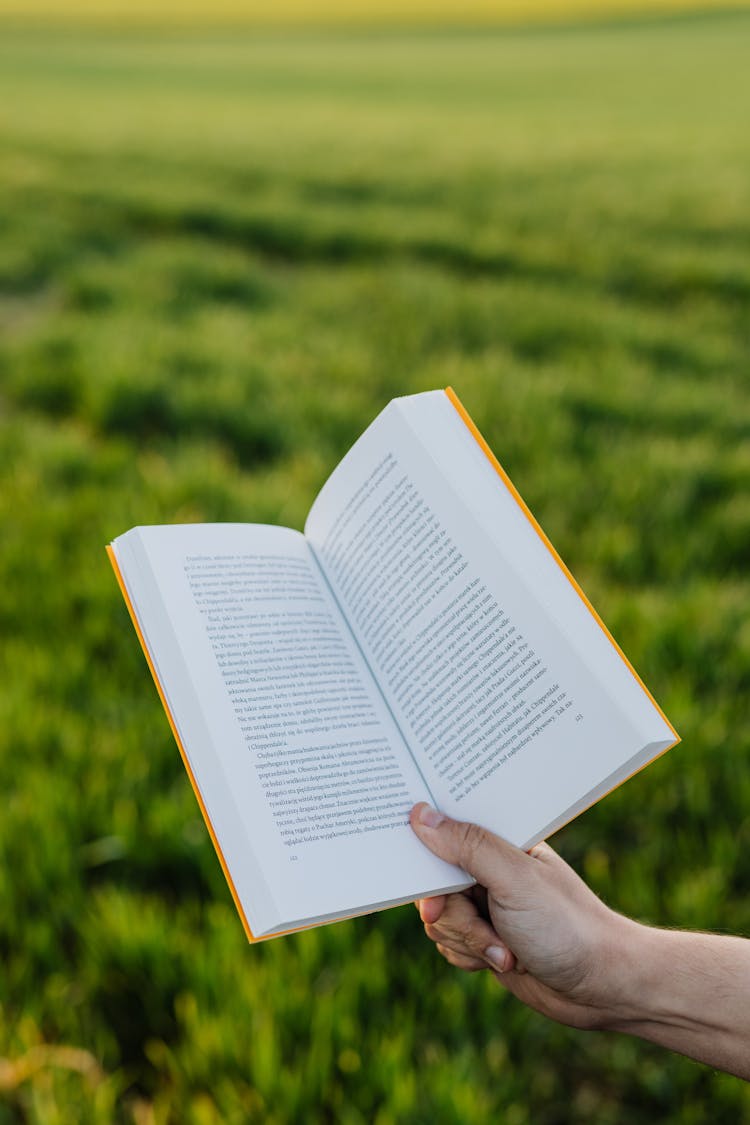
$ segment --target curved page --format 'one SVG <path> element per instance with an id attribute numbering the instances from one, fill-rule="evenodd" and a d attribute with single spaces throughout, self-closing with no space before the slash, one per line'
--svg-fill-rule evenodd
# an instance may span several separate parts
<path id="1" fill-rule="evenodd" d="M 410 831 L 405 818 L 414 801 L 431 798 L 424 782 L 306 542 L 298 532 L 259 525 L 190 525 L 137 528 L 114 542 L 115 551 L 157 675 L 244 913 L 255 936 L 358 912 L 466 884 L 466 875 L 429 854 Z"/>

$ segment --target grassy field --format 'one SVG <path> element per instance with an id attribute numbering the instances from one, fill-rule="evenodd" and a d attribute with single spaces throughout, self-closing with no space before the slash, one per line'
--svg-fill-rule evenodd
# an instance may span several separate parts
<path id="1" fill-rule="evenodd" d="M 181 28 L 236 27 L 377 27 L 462 26 L 524 24 L 539 22 L 567 23 L 571 20 L 655 16 L 678 12 L 711 10 L 712 5 L 705 0 L 564 0 L 447 0 L 366 0 L 355 5 L 342 0 L 317 0 L 313 6 L 308 0 L 277 0 L 271 5 L 258 0 L 166 0 L 78 0 L 0 0 L 0 19 L 12 19 L 28 25 L 32 21 L 67 26 L 96 26 Z M 748 0 L 721 0 L 721 11 L 749 8 Z"/>
<path id="2" fill-rule="evenodd" d="M 461 976 L 438 959 L 410 907 L 249 949 L 103 553 L 105 541 L 138 522 L 250 520 L 300 526 L 319 485 L 356 436 L 393 395 L 452 384 L 685 741 L 554 839 L 556 845 L 612 906 L 660 924 L 750 933 L 750 412 L 749 17 L 738 14 L 624 27 L 470 33 L 115 35 L 6 30 L 0 39 L 0 710 L 0 1125 L 286 1123 L 449 1125 L 740 1121 L 750 1116 L 750 1086 L 632 1040 L 572 1033 L 521 1009 L 482 977 Z"/>

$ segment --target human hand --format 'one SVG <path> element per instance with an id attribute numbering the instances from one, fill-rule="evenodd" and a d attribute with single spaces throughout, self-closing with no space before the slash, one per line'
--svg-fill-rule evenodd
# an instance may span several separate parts
<path id="1" fill-rule="evenodd" d="M 423 900 L 417 905 L 427 934 L 450 963 L 469 972 L 488 968 L 513 995 L 547 1016 L 578 1028 L 604 1027 L 610 1023 L 627 986 L 621 976 L 631 930 L 643 928 L 607 908 L 564 861 L 547 844 L 539 844 L 526 853 L 480 827 L 452 820 L 421 803 L 412 810 L 410 822 L 418 838 L 438 856 L 467 870 L 480 884 L 464 892 Z"/>

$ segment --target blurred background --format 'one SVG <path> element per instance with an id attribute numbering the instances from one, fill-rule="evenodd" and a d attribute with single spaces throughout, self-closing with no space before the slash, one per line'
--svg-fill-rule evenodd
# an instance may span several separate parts
<path id="1" fill-rule="evenodd" d="M 238 0 L 0 3 L 0 1125 L 115 1122 L 136 1125 L 297 1122 L 558 1125 L 569 1122 L 737 1122 L 750 1119 L 750 1086 L 633 1040 L 563 1030 L 520 1008 L 486 977 L 461 975 L 439 960 L 409 907 L 249 948 L 103 551 L 106 541 L 137 523 L 245 519 L 299 527 L 328 472 L 391 396 L 452 384 L 557 547 L 682 735 L 684 743 L 555 837 L 554 844 L 614 908 L 662 925 L 750 933 L 750 370 L 750 13 L 737 4 L 704 11 L 685 3 L 583 3 L 422 0 L 357 6 L 284 0 L 270 9 Z"/>

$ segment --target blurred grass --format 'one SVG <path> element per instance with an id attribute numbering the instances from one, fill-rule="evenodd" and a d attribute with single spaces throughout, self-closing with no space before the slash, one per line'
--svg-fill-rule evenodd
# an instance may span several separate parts
<path id="1" fill-rule="evenodd" d="M 554 541 L 681 732 L 685 743 L 560 834 L 554 842 L 614 907 L 663 924 L 750 933 L 750 619 L 748 615 L 750 535 L 750 288 L 748 16 L 725 15 L 653 25 L 491 33 L 159 36 L 7 31 L 0 42 L 0 784 L 0 1123 L 343 1122 L 391 1123 L 738 1122 L 749 1116 L 748 1086 L 634 1041 L 568 1032 L 521 1010 L 483 979 L 457 975 L 427 948 L 412 910 L 395 911 L 248 949 L 103 553 L 106 540 L 138 522 L 241 519 L 299 525 L 329 470 L 390 396 L 453 384 Z"/>
<path id="2" fill-rule="evenodd" d="M 541 22 L 566 23 L 576 19 L 648 17 L 693 10 L 710 11 L 713 6 L 705 0 L 589 0 L 502 0 L 383 0 L 375 5 L 372 0 L 354 5 L 340 0 L 317 0 L 314 6 L 304 0 L 276 0 L 272 6 L 256 0 L 215 0 L 209 5 L 203 0 L 119 0 L 98 0 L 95 5 L 88 0 L 0 0 L 0 19 L 13 19 L 27 24 L 32 21 L 63 26 L 92 26 L 182 28 L 233 27 L 411 27 L 501 25 Z M 748 0 L 721 0 L 721 11 L 748 8 Z"/>

